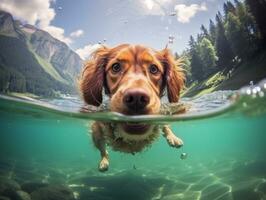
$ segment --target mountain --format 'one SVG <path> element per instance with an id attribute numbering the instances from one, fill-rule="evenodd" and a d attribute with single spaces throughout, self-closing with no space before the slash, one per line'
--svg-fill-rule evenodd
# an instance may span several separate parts
<path id="1" fill-rule="evenodd" d="M 54 96 L 59 93 L 70 94 L 77 94 L 77 78 L 80 72 L 82 66 L 83 60 L 64 43 L 51 36 L 49 33 L 28 24 L 24 24 L 19 21 L 14 19 L 11 14 L 0 10 L 0 92 L 27 92 L 42 96 L 49 97 Z"/>

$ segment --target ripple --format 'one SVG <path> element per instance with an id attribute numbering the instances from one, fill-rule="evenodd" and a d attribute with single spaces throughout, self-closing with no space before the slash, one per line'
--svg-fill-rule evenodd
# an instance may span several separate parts
<path id="1" fill-rule="evenodd" d="M 266 161 L 261 160 L 251 161 L 248 159 L 237 160 L 231 159 L 224 160 L 213 160 L 207 163 L 201 163 L 197 162 L 191 165 L 190 171 L 178 167 L 172 168 L 171 167 L 155 166 L 151 169 L 144 168 L 135 170 L 129 169 L 115 169 L 104 174 L 100 173 L 92 169 L 88 169 L 85 164 L 75 168 L 59 168 L 56 166 L 49 166 L 36 162 L 28 162 L 8 161 L 0 165 L 0 171 L 4 171 L 8 174 L 12 173 L 15 175 L 8 180 L 13 180 L 21 184 L 28 182 L 27 187 L 23 185 L 22 189 L 28 187 L 27 191 L 37 188 L 49 186 L 50 189 L 54 183 L 66 185 L 70 188 L 66 191 L 72 191 L 74 197 L 81 200 L 90 199 L 138 199 L 143 200 L 150 199 L 179 200 L 177 199 L 200 200 L 216 200 L 220 199 L 227 200 L 239 200 L 246 199 L 259 200 L 264 198 L 266 194 L 266 172 L 264 168 Z M 49 173 L 50 177 L 45 184 L 41 182 L 44 172 Z M 6 179 L 3 173 L 0 177 L 0 186 Z M 39 169 L 36 171 L 32 172 L 32 169 Z M 29 167 L 24 167 L 26 162 Z M 47 191 L 43 188 L 42 192 Z M 34 184 L 37 184 L 35 188 Z M 52 189 L 46 190 L 51 191 Z"/>

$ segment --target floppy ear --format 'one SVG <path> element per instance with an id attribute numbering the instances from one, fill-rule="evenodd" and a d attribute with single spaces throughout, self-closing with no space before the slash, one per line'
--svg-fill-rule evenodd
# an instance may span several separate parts
<path id="1" fill-rule="evenodd" d="M 165 49 L 158 53 L 160 54 L 159 58 L 161 61 L 165 69 L 164 78 L 164 86 L 168 87 L 167 88 L 167 91 L 168 99 L 170 103 L 174 102 L 178 102 L 180 94 L 180 92 L 184 86 L 185 76 L 181 67 L 180 68 L 181 62 L 180 60 L 175 61 L 174 57 L 173 56 L 168 49 Z"/>
<path id="2" fill-rule="evenodd" d="M 109 49 L 103 46 L 95 51 L 92 55 L 89 61 L 84 66 L 80 80 L 79 79 L 80 90 L 85 101 L 87 103 L 91 105 L 98 106 L 102 103 L 102 92 L 105 80 L 105 67 L 107 63 L 108 57 Z"/>

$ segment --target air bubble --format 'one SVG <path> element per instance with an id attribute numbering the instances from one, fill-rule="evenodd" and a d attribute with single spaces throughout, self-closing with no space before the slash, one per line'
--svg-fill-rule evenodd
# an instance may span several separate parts
<path id="1" fill-rule="evenodd" d="M 261 90 L 262 89 L 258 86 L 257 85 L 256 89 L 259 93 Z"/>
<path id="2" fill-rule="evenodd" d="M 262 91 L 259 92 L 259 97 L 264 97 L 264 92 Z"/>
<path id="3" fill-rule="evenodd" d="M 247 89 L 246 91 L 247 95 L 250 95 L 251 93 L 251 89 Z"/>
<path id="4" fill-rule="evenodd" d="M 253 88 L 252 91 L 253 94 L 256 94 L 257 93 L 257 89 L 255 88 Z"/>
<path id="5" fill-rule="evenodd" d="M 183 160 L 187 158 L 188 154 L 187 156 L 187 153 L 181 153 L 180 158 L 181 159 Z"/>

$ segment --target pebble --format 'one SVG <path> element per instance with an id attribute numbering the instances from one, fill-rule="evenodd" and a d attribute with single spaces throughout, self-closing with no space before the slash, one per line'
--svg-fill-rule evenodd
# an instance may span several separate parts
<path id="1" fill-rule="evenodd" d="M 8 197 L 13 200 L 31 200 L 31 198 L 29 194 L 25 192 L 20 190 L 16 191 L 9 189 L 7 189 L 3 194 L 4 196 Z"/>
<path id="2" fill-rule="evenodd" d="M 10 179 L 4 178 L 0 178 L 0 195 L 4 193 L 7 189 L 10 190 L 17 191 L 15 190 L 20 190 L 21 188 L 19 184 L 15 181 Z"/>

